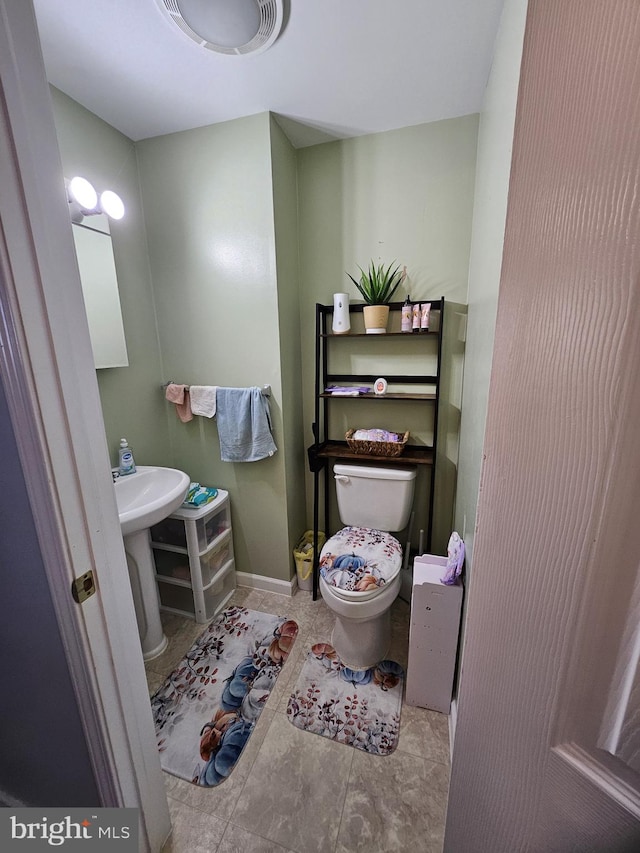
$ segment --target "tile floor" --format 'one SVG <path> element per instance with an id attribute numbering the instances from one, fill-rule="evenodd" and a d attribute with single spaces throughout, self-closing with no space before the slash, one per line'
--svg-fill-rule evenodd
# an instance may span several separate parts
<path id="1" fill-rule="evenodd" d="M 203 789 L 165 773 L 166 788 L 174 832 L 164 847 L 164 853 L 316 853 L 387 853 L 414 850 L 424 853 L 441 853 L 449 776 L 448 717 L 403 703 L 398 747 L 390 756 L 375 756 L 296 728 L 286 718 L 286 704 L 311 643 L 330 639 L 333 618 L 321 599 L 313 603 L 310 592 L 299 591 L 293 598 L 239 587 L 230 603 L 295 619 L 299 625 L 298 638 L 243 753 L 229 778 L 217 788 Z M 157 689 L 204 628 L 189 619 L 162 614 L 169 645 L 164 654 L 146 665 L 150 694 Z M 392 610 L 393 639 L 389 656 L 407 668 L 409 605 L 398 598 Z"/>

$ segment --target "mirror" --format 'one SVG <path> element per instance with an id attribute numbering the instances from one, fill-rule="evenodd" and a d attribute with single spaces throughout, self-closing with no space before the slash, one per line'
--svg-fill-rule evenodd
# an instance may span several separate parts
<path id="1" fill-rule="evenodd" d="M 96 369 L 128 366 L 128 359 L 111 237 L 107 217 L 102 214 L 85 218 L 81 224 L 73 223 L 73 233 Z"/>

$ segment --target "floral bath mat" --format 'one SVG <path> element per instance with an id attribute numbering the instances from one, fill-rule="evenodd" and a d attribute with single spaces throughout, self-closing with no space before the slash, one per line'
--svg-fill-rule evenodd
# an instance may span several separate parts
<path id="1" fill-rule="evenodd" d="M 395 748 L 398 740 L 404 676 L 403 668 L 392 660 L 385 660 L 365 671 L 353 670 L 342 664 L 333 647 L 327 643 L 317 643 L 311 647 L 287 707 L 287 717 L 296 727 L 363 750 L 374 754 L 389 755 Z"/>
<path id="2" fill-rule="evenodd" d="M 171 774 L 204 787 L 213 787 L 224 781 L 231 772 L 249 738 L 294 642 L 299 628 L 294 621 L 240 607 L 231 607 L 219 615 L 205 630 L 151 700 L 162 767 Z"/>

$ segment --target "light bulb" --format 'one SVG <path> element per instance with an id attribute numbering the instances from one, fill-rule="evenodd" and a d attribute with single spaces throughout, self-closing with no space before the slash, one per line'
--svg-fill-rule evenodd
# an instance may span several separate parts
<path id="1" fill-rule="evenodd" d="M 76 202 L 82 210 L 87 212 L 95 210 L 98 202 L 98 197 L 96 191 L 90 182 L 84 178 L 77 176 L 69 181 L 68 192 L 71 200 Z"/>
<path id="2" fill-rule="evenodd" d="M 124 216 L 125 208 L 121 198 L 114 192 L 110 190 L 102 191 L 100 198 L 100 205 L 103 212 L 113 219 L 118 220 Z"/>

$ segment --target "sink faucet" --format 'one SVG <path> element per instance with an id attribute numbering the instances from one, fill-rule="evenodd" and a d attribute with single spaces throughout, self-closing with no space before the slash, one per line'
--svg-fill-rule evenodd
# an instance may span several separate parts
<path id="1" fill-rule="evenodd" d="M 120 474 L 119 473 L 116 469 L 112 469 L 111 474 L 112 472 L 112 480 L 115 484 L 116 479 L 119 478 Z"/>

